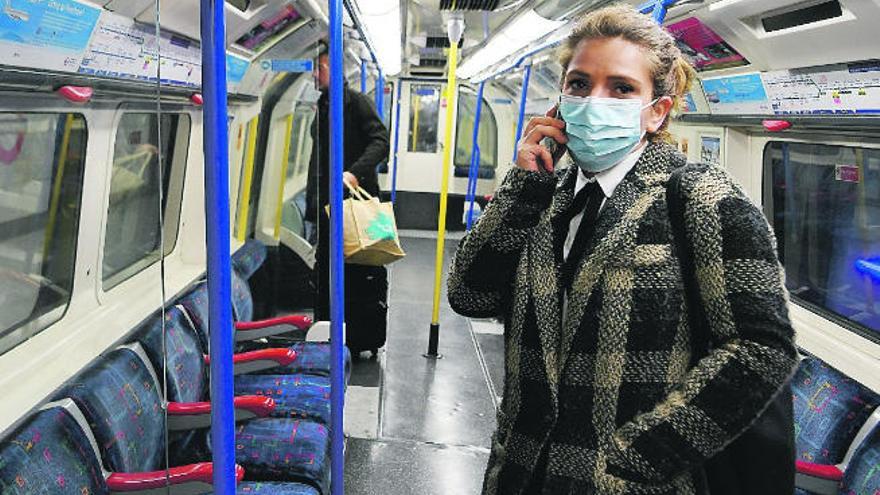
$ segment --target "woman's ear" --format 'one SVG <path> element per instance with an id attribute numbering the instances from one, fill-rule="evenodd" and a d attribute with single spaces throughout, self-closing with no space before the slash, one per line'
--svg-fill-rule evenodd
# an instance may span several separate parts
<path id="1" fill-rule="evenodd" d="M 651 134 L 655 133 L 659 130 L 663 123 L 668 117 L 671 111 L 673 104 L 673 99 L 669 96 L 661 96 L 651 107 L 647 108 L 648 114 L 646 117 L 646 131 Z"/>

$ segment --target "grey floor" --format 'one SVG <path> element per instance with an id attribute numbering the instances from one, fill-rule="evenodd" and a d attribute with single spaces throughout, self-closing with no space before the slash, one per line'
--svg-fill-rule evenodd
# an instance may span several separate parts
<path id="1" fill-rule="evenodd" d="M 346 428 L 347 440 L 345 493 L 353 495 L 368 494 L 479 494 L 495 419 L 495 411 L 503 374 L 503 338 L 496 323 L 470 320 L 452 312 L 446 301 L 445 289 L 441 299 L 439 350 L 443 359 L 426 359 L 422 354 L 426 351 L 432 304 L 435 240 L 425 233 L 401 238 L 407 257 L 389 267 L 389 321 L 386 347 L 375 360 L 363 358 L 354 362 L 351 384 L 346 397 Z M 455 250 L 456 240 L 447 240 L 445 275 Z"/>

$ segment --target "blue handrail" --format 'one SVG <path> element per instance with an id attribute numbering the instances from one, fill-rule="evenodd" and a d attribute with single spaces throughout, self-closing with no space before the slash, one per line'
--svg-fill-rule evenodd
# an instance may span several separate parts
<path id="1" fill-rule="evenodd" d="M 397 173 L 398 171 L 398 154 L 399 142 L 400 120 L 401 94 L 402 88 L 402 84 L 400 80 L 398 80 L 396 86 L 397 86 L 395 115 L 394 128 L 394 136 L 393 159 L 391 193 L 391 200 L 394 204 L 396 200 Z"/>
<path id="2" fill-rule="evenodd" d="M 224 2 L 220 0 L 201 0 L 202 81 L 204 126 L 204 154 L 206 214 L 207 274 L 209 301 L 211 423 L 211 436 L 213 469 L 213 491 L 219 495 L 234 495 L 236 491 L 235 460 L 235 423 L 233 403 L 232 341 L 231 286 L 228 143 L 227 124 L 227 95 Z"/>
<path id="3" fill-rule="evenodd" d="M 360 93 L 365 94 L 366 93 L 367 79 L 367 63 L 365 59 L 361 59 L 361 70 L 360 89 Z"/>
<path id="4" fill-rule="evenodd" d="M 478 89 L 475 114 L 475 119 L 472 140 L 472 150 L 470 167 L 468 180 L 467 201 L 469 201 L 469 208 L 466 225 L 466 230 L 469 231 L 472 226 L 474 205 L 480 157 L 478 142 L 480 122 L 485 82 L 480 82 Z"/>
<path id="5" fill-rule="evenodd" d="M 513 160 L 517 160 L 518 148 L 518 144 L 522 131 L 526 103 L 528 91 L 528 87 L 531 73 L 532 64 L 530 63 L 526 65 L 523 81 L 521 97 L 515 137 Z"/>
<path id="6" fill-rule="evenodd" d="M 385 80 L 383 71 L 379 69 L 377 78 L 376 82 L 375 101 L 378 116 L 384 123 L 384 92 Z"/>
<path id="7" fill-rule="evenodd" d="M 642 14 L 651 14 L 658 24 L 662 24 L 664 21 L 669 7 L 670 7 L 678 0 L 649 0 L 637 8 Z"/>
<path id="8" fill-rule="evenodd" d="M 330 270 L 331 360 L 331 489 L 332 495 L 342 495 L 344 491 L 344 452 L 343 448 L 344 368 L 343 356 L 344 288 L 343 227 L 342 217 L 343 199 L 342 179 L 344 154 L 343 132 L 343 79 L 344 75 L 342 25 L 343 25 L 342 0 L 329 0 L 329 46 L 330 80 L 329 92 L 330 158 L 329 176 L 330 194 Z"/>

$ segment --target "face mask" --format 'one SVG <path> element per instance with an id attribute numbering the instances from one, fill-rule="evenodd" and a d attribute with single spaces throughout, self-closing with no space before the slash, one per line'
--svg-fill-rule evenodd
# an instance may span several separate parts
<path id="1" fill-rule="evenodd" d="M 641 100 L 591 97 L 578 97 L 563 95 L 560 99 L 559 112 L 566 124 L 566 133 L 569 140 L 566 145 L 576 164 L 584 171 L 594 173 L 609 169 L 621 161 L 640 141 L 644 135 L 641 129 L 641 111 L 645 108 L 652 106 L 657 100 L 643 106 Z"/>

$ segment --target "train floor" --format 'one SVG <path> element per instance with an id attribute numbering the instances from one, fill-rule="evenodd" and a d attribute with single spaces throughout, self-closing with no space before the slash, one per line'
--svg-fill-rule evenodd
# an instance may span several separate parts
<path id="1" fill-rule="evenodd" d="M 345 425 L 346 437 L 345 493 L 350 495 L 373 494 L 478 494 L 489 453 L 490 437 L 495 426 L 495 411 L 500 399 L 503 375 L 503 337 L 498 323 L 472 320 L 455 314 L 448 305 L 444 289 L 441 299 L 439 351 L 442 359 L 425 359 L 431 316 L 436 235 L 417 231 L 401 232 L 401 241 L 407 257 L 389 267 L 389 313 L 386 346 L 375 359 L 368 358 L 369 352 L 354 361 L 350 385 L 346 395 Z M 444 275 L 448 270 L 459 235 L 447 237 Z"/>

